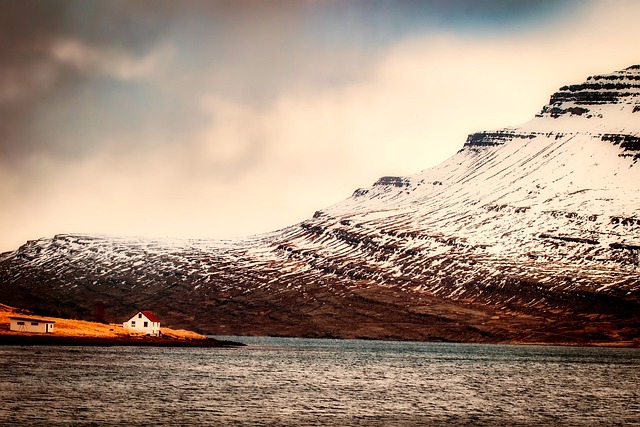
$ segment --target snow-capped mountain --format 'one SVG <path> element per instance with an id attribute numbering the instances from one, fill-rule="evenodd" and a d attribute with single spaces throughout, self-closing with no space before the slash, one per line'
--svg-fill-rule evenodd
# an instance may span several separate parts
<path id="1" fill-rule="evenodd" d="M 408 177 L 382 177 L 370 188 L 356 190 L 349 199 L 316 213 L 313 218 L 280 231 L 238 241 L 120 239 L 96 236 L 64 235 L 29 242 L 16 251 L 0 255 L 0 286 L 4 303 L 61 314 L 89 317 L 96 303 L 103 303 L 113 318 L 139 308 L 153 309 L 176 326 L 192 327 L 210 333 L 324 336 L 500 342 L 640 343 L 640 91 L 640 65 L 613 73 L 589 77 L 585 83 L 562 87 L 532 120 L 517 127 L 471 134 L 459 152 L 440 165 Z"/>

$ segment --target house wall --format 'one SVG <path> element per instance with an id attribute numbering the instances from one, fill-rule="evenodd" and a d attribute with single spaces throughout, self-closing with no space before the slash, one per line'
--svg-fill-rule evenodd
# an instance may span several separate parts
<path id="1" fill-rule="evenodd" d="M 13 331 L 25 332 L 40 333 L 54 333 L 54 322 L 44 322 L 40 320 L 20 319 L 10 319 L 10 330 Z"/>
<path id="2" fill-rule="evenodd" d="M 138 332 L 154 335 L 159 335 L 160 329 L 160 322 L 151 322 L 144 314 L 138 313 L 133 317 L 126 322 L 123 323 L 123 327 Z"/>

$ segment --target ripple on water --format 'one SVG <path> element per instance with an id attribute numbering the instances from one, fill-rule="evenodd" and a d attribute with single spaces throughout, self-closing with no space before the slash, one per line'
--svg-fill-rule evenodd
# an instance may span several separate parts
<path id="1" fill-rule="evenodd" d="M 0 425 L 57 425 L 84 423 L 120 425 L 140 425 L 152 422 L 157 425 L 196 424 L 276 425 L 607 425 L 613 422 L 623 425 L 640 424 L 640 349 L 627 349 L 483 345 L 234 337 L 249 343 L 248 347 L 233 349 L 185 349 L 118 347 L 75 348 L 61 347 L 0 347 Z"/>

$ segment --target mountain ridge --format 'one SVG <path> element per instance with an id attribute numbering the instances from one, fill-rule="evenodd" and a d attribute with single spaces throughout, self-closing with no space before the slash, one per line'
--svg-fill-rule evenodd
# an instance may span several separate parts
<path id="1" fill-rule="evenodd" d="M 9 304 L 87 318 L 96 302 L 104 304 L 114 315 L 150 305 L 177 326 L 195 328 L 208 333 L 219 333 L 486 342 L 541 342 L 621 345 L 640 345 L 640 178 L 636 163 L 640 155 L 640 65 L 589 78 L 583 83 L 561 87 L 533 119 L 519 126 L 471 134 L 459 152 L 438 166 L 407 177 L 382 177 L 369 188 L 357 189 L 348 199 L 315 213 L 311 219 L 275 232 L 234 241 L 126 239 L 65 234 L 29 242 L 16 251 L 0 255 L 0 287 Z"/>

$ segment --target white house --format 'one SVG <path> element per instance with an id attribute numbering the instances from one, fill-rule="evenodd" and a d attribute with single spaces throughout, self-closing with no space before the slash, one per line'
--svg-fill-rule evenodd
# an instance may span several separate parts
<path id="1" fill-rule="evenodd" d="M 126 329 L 130 329 L 139 332 L 154 336 L 161 336 L 160 326 L 160 322 L 158 318 L 148 311 L 140 311 L 129 319 L 129 320 L 123 323 L 123 327 Z"/>
<path id="2" fill-rule="evenodd" d="M 23 332 L 44 333 L 54 333 L 54 326 L 55 322 L 46 320 L 33 318 L 13 317 L 9 317 L 10 321 L 10 330 L 13 331 Z"/>

